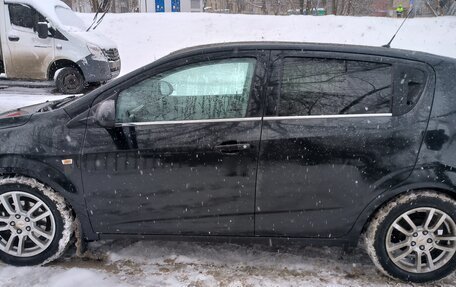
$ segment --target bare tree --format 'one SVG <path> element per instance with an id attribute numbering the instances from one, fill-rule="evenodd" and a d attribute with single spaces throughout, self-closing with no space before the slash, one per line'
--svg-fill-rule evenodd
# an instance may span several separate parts
<path id="1" fill-rule="evenodd" d="M 262 8 L 261 6 L 262 10 L 262 13 L 266 15 L 267 13 L 268 15 L 268 12 L 266 4 L 266 0 L 262 0 Z"/>
<path id="2" fill-rule="evenodd" d="M 113 7 L 116 1 L 117 0 L 89 0 L 91 8 L 93 12 L 101 12 L 108 7 L 110 7 L 110 3 L 111 3 Z"/>
<path id="3" fill-rule="evenodd" d="M 311 0 L 307 0 L 306 3 L 306 14 L 309 15 L 311 14 L 312 5 L 312 1 Z"/>
<path id="4" fill-rule="evenodd" d="M 304 4 L 305 0 L 301 0 L 299 1 L 300 7 L 299 8 L 300 14 L 304 14 Z"/>
<path id="5" fill-rule="evenodd" d="M 445 15 L 456 15 L 456 0 L 452 0 L 450 1 L 446 1 L 449 3 L 444 3 L 447 5 L 444 5 L 443 10 Z"/>
<path id="6" fill-rule="evenodd" d="M 332 0 L 333 8 L 333 13 L 336 15 L 368 15 L 372 13 L 372 5 L 374 1 L 375 0 Z"/>
<path id="7" fill-rule="evenodd" d="M 92 11 L 96 12 L 99 6 L 98 1 L 99 0 L 90 0 L 90 4 L 91 4 Z"/>
<path id="8" fill-rule="evenodd" d="M 70 7 L 73 8 L 73 2 L 75 1 L 71 0 L 61 0 Z"/>

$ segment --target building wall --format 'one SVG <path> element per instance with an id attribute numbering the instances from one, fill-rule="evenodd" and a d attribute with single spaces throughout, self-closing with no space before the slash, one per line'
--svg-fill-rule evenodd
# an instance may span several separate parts
<path id="1" fill-rule="evenodd" d="M 203 12 L 203 0 L 197 0 L 199 4 L 199 8 L 196 8 L 192 9 L 191 4 L 192 0 L 180 0 L 180 12 Z M 156 11 L 155 6 L 157 1 L 153 0 L 139 0 L 140 2 L 140 11 L 143 12 L 155 13 Z M 165 12 L 172 12 L 171 4 L 171 0 L 164 0 L 165 8 Z"/>

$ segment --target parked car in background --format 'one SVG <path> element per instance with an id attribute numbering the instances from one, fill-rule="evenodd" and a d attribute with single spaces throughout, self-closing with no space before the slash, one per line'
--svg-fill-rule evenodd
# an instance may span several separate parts
<path id="1" fill-rule="evenodd" d="M 54 81 L 60 92 L 67 94 L 76 94 L 82 92 L 88 84 L 96 84 L 110 80 L 119 75 L 121 67 L 120 58 L 116 44 L 92 30 L 87 31 L 87 27 L 65 3 L 57 0 L 0 0 L 0 14 L 5 16 L 0 19 L 0 74 L 3 73 L 7 79 Z"/>
<path id="2" fill-rule="evenodd" d="M 456 269 L 456 145 L 453 140 L 455 136 L 456 108 L 455 60 L 424 53 L 384 48 L 324 44 L 270 43 L 257 42 L 209 45 L 181 50 L 111 82 L 85 95 L 18 109 L 0 116 L 0 259 L 9 264 L 24 265 L 42 264 L 59 257 L 70 240 L 75 220 L 80 221 L 82 236 L 87 241 L 130 237 L 145 238 L 213 239 L 267 241 L 277 244 L 294 240 L 307 244 L 356 246 L 361 239 L 376 266 L 387 275 L 404 281 L 426 282 L 443 278 Z"/>

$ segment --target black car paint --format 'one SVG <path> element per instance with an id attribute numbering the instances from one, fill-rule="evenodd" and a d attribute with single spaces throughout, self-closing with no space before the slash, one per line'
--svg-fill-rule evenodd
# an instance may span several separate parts
<path id="1" fill-rule="evenodd" d="M 456 61 L 428 54 L 384 48 L 335 45 L 283 43 L 236 43 L 204 46 L 182 50 L 115 80 L 60 109 L 28 116 L 28 122 L 16 127 L 0 128 L 0 175 L 15 174 L 33 177 L 47 184 L 62 194 L 71 205 L 81 223 L 85 238 L 89 240 L 130 236 L 153 237 L 184 235 L 197 238 L 201 235 L 214 235 L 204 238 L 238 237 L 250 240 L 272 237 L 280 239 L 298 238 L 316 244 L 356 244 L 364 225 L 377 208 L 398 194 L 414 189 L 436 189 L 455 196 L 454 131 L 456 116 L 454 108 Z M 193 59 L 208 59 L 222 55 L 236 57 L 242 54 L 255 55 L 264 66 L 264 73 L 257 72 L 255 87 L 259 101 L 251 116 L 268 116 L 267 106 L 272 102 L 271 89 L 266 83 L 276 51 L 288 53 L 315 53 L 320 55 L 378 59 L 392 62 L 399 61 L 425 66 L 429 76 L 427 87 L 419 102 L 410 112 L 390 118 L 329 120 L 299 120 L 300 129 L 285 121 L 286 132 L 275 133 L 280 122 L 263 122 L 263 131 L 260 122 L 209 124 L 202 126 L 160 126 L 145 128 L 119 127 L 108 130 L 95 125 L 91 108 L 106 99 L 115 97 L 119 90 L 157 71 Z M 236 155 L 223 155 L 202 146 L 235 141 L 251 144 L 251 148 Z M 286 157 L 310 148 L 327 152 L 327 156 L 308 155 L 305 161 Z M 325 176 L 324 185 L 315 177 L 310 181 L 301 174 L 310 165 L 313 173 Z M 237 178 L 246 181 L 239 196 L 232 192 Z M 226 185 L 214 180 L 205 182 L 207 176 L 220 176 L 233 181 Z M 288 172 L 272 173 L 275 165 L 285 164 Z M 146 189 L 138 193 L 126 193 L 133 187 Z M 73 159 L 73 165 L 62 165 L 61 159 Z M 247 136 L 243 131 L 246 127 L 256 131 Z M 286 200 L 279 192 L 289 192 L 290 200 Z M 145 144 L 154 139 L 152 149 Z M 336 188 L 342 184 L 346 188 L 341 191 Z M 236 136 L 230 136 L 225 130 L 234 132 Z M 157 173 L 165 178 L 151 177 Z M 146 190 L 153 185 L 158 190 Z M 176 178 L 170 171 L 180 173 Z M 258 170 L 254 165 L 258 158 Z M 260 133 L 264 142 L 259 142 Z"/>
<path id="2" fill-rule="evenodd" d="M 93 212 L 92 223 L 95 229 L 104 233 L 182 234 L 193 235 L 234 235 L 253 236 L 254 224 L 254 216 L 253 211 L 262 114 L 260 98 L 265 79 L 266 53 L 254 52 L 237 52 L 236 57 L 258 58 L 252 98 L 250 102 L 247 116 L 259 119 L 242 122 L 231 121 L 217 123 L 175 124 L 118 127 L 109 130 L 93 125 L 88 126 L 82 159 L 84 183 L 88 208 Z M 178 60 L 145 73 L 151 75 L 172 67 L 202 61 L 222 59 L 232 56 L 232 52 L 195 56 L 188 60 Z M 227 144 L 246 145 L 246 149 L 236 154 L 226 151 L 219 151 Z M 141 80 L 134 79 L 133 83 Z"/>
<path id="3" fill-rule="evenodd" d="M 277 97 L 275 88 L 268 96 L 268 105 L 263 124 L 257 190 L 257 200 L 256 235 L 302 237 L 342 237 L 352 228 L 354 222 L 363 209 L 371 200 L 385 191 L 396 182 L 400 182 L 406 179 L 414 166 L 427 124 L 434 88 L 432 71 L 427 66 L 396 59 L 395 60 L 373 56 L 348 55 L 341 53 L 277 51 L 275 66 L 280 64 L 280 59 L 284 57 L 299 57 L 347 59 L 395 64 L 400 63 L 427 71 L 430 76 L 424 92 L 419 101 L 411 111 L 405 114 L 393 113 L 394 117 L 309 118 L 299 119 L 267 120 L 272 116 L 277 116 L 273 113 Z M 272 78 L 273 83 L 279 81 Z"/>

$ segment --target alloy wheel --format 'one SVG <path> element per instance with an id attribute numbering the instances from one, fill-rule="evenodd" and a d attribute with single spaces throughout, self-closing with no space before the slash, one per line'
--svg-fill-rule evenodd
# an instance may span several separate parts
<path id="1" fill-rule="evenodd" d="M 41 253 L 47 249 L 54 239 L 56 229 L 54 216 L 46 203 L 32 194 L 20 191 L 10 191 L 0 195 L 0 250 L 12 256 L 21 257 L 30 257 Z"/>
<path id="2" fill-rule="evenodd" d="M 421 274 L 434 271 L 442 267 L 451 260 L 456 251 L 456 223 L 449 215 L 442 211 L 435 208 L 427 207 L 423 207 L 410 210 L 399 216 L 389 227 L 385 241 L 387 253 L 391 261 L 400 268 L 408 272 Z"/>

